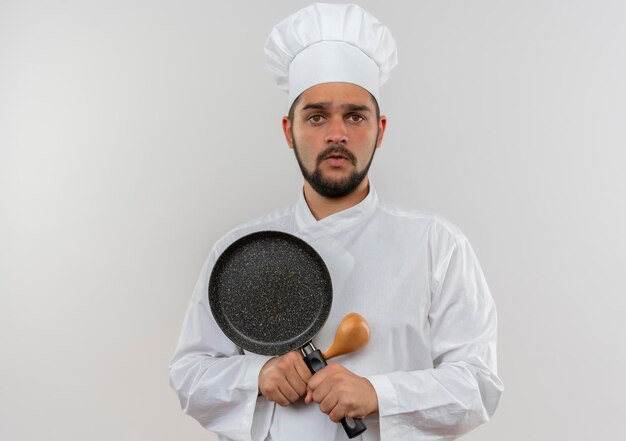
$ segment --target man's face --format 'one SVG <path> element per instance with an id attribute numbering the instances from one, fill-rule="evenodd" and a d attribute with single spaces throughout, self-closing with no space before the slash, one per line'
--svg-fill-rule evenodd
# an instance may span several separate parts
<path id="1" fill-rule="evenodd" d="M 283 127 L 288 144 L 294 150 L 303 175 L 310 186 L 322 196 L 337 198 L 351 193 L 356 189 L 366 176 L 376 148 L 380 146 L 387 121 L 384 116 L 377 119 L 374 101 L 371 95 L 362 87 L 349 83 L 325 83 L 309 88 L 300 95 L 293 112 L 293 121 L 283 117 Z"/>

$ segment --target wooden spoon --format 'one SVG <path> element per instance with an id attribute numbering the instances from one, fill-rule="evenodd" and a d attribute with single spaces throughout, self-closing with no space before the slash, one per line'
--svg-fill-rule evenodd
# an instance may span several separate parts
<path id="1" fill-rule="evenodd" d="M 367 344 L 370 338 L 370 330 L 366 320 L 359 313 L 349 313 L 343 318 L 338 327 L 334 338 L 329 348 L 323 354 L 324 358 L 328 359 L 348 353 L 357 351 Z"/>

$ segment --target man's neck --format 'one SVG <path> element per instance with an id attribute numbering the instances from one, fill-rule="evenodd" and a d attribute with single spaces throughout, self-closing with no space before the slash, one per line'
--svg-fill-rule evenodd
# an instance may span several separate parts
<path id="1" fill-rule="evenodd" d="M 353 192 L 345 196 L 338 198 L 328 198 L 317 193 L 305 180 L 304 185 L 304 196 L 310 210 L 317 221 L 334 214 L 352 207 L 363 201 L 369 192 L 369 179 L 366 177 Z"/>

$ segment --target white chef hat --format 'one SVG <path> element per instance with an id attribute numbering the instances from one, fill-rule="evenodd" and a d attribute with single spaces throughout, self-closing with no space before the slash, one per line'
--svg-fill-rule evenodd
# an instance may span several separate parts
<path id="1" fill-rule="evenodd" d="M 374 17 L 357 5 L 351 4 L 330 4 L 316 3 L 301 10 L 283 20 L 274 27 L 265 44 L 265 51 L 268 69 L 275 77 L 278 87 L 288 93 L 288 109 L 303 91 L 317 84 L 329 82 L 346 82 L 356 84 L 366 89 L 379 101 L 379 88 L 387 80 L 390 71 L 397 63 L 397 55 L 396 44 L 389 30 Z"/>

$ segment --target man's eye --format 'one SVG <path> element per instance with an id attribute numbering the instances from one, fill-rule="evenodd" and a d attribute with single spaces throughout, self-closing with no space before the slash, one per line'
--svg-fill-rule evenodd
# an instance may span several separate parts
<path id="1" fill-rule="evenodd" d="M 364 117 L 360 116 L 362 115 L 353 114 L 355 115 L 351 115 L 347 118 L 352 122 L 360 122 L 364 120 Z"/>
<path id="2" fill-rule="evenodd" d="M 319 123 L 323 121 L 323 117 L 320 115 L 314 115 L 310 117 L 309 116 L 309 121 L 315 123 Z"/>

